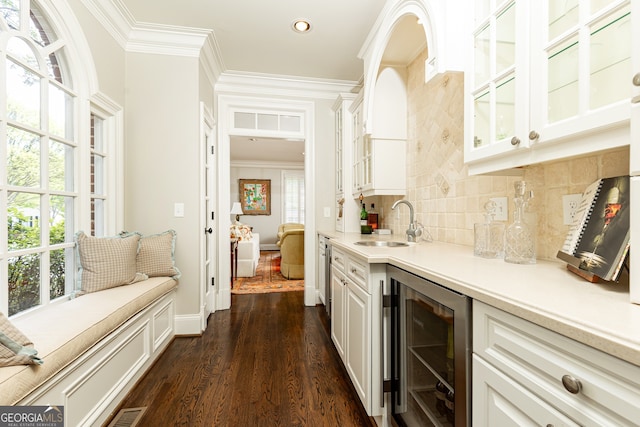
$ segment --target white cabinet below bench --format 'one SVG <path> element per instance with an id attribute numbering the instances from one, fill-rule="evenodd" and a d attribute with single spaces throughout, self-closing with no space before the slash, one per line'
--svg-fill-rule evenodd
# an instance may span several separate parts
<path id="1" fill-rule="evenodd" d="M 174 323 L 175 311 L 175 291 L 174 289 L 145 308 L 123 324 L 21 401 L 17 405 L 60 405 L 65 407 L 65 426 L 100 426 L 108 420 L 121 401 L 150 366 L 172 340 L 175 335 Z"/>

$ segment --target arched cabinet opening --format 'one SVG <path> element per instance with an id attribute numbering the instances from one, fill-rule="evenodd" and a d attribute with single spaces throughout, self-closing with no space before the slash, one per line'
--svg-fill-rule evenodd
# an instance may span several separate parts
<path id="1" fill-rule="evenodd" d="M 427 42 L 424 28 L 416 15 L 406 14 L 397 19 L 391 27 L 379 62 L 375 64 L 376 78 L 368 100 L 370 115 L 360 138 L 354 139 L 354 196 L 375 196 L 392 195 L 401 196 L 406 194 L 406 158 L 408 108 L 407 75 L 407 66 L 422 55 L 427 48 Z"/>

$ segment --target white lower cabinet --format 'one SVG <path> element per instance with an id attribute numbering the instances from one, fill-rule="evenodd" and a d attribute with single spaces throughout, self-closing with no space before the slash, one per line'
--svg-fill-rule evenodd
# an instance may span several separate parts
<path id="1" fill-rule="evenodd" d="M 352 282 L 347 281 L 346 298 L 346 347 L 346 366 L 355 388 L 361 400 L 364 402 L 370 401 L 369 385 L 371 381 L 371 360 L 372 354 L 370 345 L 371 335 L 371 327 L 370 323 L 371 315 L 371 295 L 369 295 Z"/>
<path id="2" fill-rule="evenodd" d="M 474 427 L 503 426 L 608 426 L 615 427 L 640 425 L 640 367 L 633 365 L 549 330 L 474 300 L 473 311 L 473 369 L 472 418 Z"/>
<path id="3" fill-rule="evenodd" d="M 472 425 L 479 426 L 521 427 L 528 426 L 579 426 L 547 403 L 533 394 L 475 354 L 472 360 L 473 384 L 472 388 L 473 404 Z"/>
<path id="4" fill-rule="evenodd" d="M 343 362 L 345 361 L 345 336 L 346 332 L 345 311 L 346 287 L 346 281 L 343 273 L 333 267 L 331 277 L 331 338 Z"/>
<path id="5" fill-rule="evenodd" d="M 381 305 L 381 281 L 386 280 L 385 264 L 369 265 L 363 260 L 345 253 L 334 246 L 332 251 L 331 288 L 332 297 L 331 314 L 331 334 L 332 340 L 345 366 L 354 387 L 368 415 L 373 416 L 382 415 L 382 394 L 381 319 L 382 314 Z"/>

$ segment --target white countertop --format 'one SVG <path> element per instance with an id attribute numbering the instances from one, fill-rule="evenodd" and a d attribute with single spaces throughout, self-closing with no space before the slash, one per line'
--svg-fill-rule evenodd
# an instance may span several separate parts
<path id="1" fill-rule="evenodd" d="M 563 262 L 538 261 L 535 265 L 520 265 L 507 263 L 500 259 L 487 259 L 474 256 L 472 247 L 435 242 L 422 242 L 405 247 L 371 247 L 355 245 L 358 240 L 393 240 L 404 241 L 404 236 L 392 235 L 362 235 L 358 233 L 320 232 L 323 236 L 330 237 L 332 245 L 364 258 L 370 263 L 388 263 L 525 319 L 634 364 L 640 366 L 640 306 L 630 303 L 628 286 L 608 283 L 590 283 L 569 272 Z"/>

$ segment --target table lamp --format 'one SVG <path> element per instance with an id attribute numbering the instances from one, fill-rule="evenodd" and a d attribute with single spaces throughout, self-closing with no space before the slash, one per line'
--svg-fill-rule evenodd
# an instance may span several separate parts
<path id="1" fill-rule="evenodd" d="M 234 202 L 230 213 L 236 215 L 236 222 L 239 222 L 239 218 L 243 213 L 240 202 Z"/>

